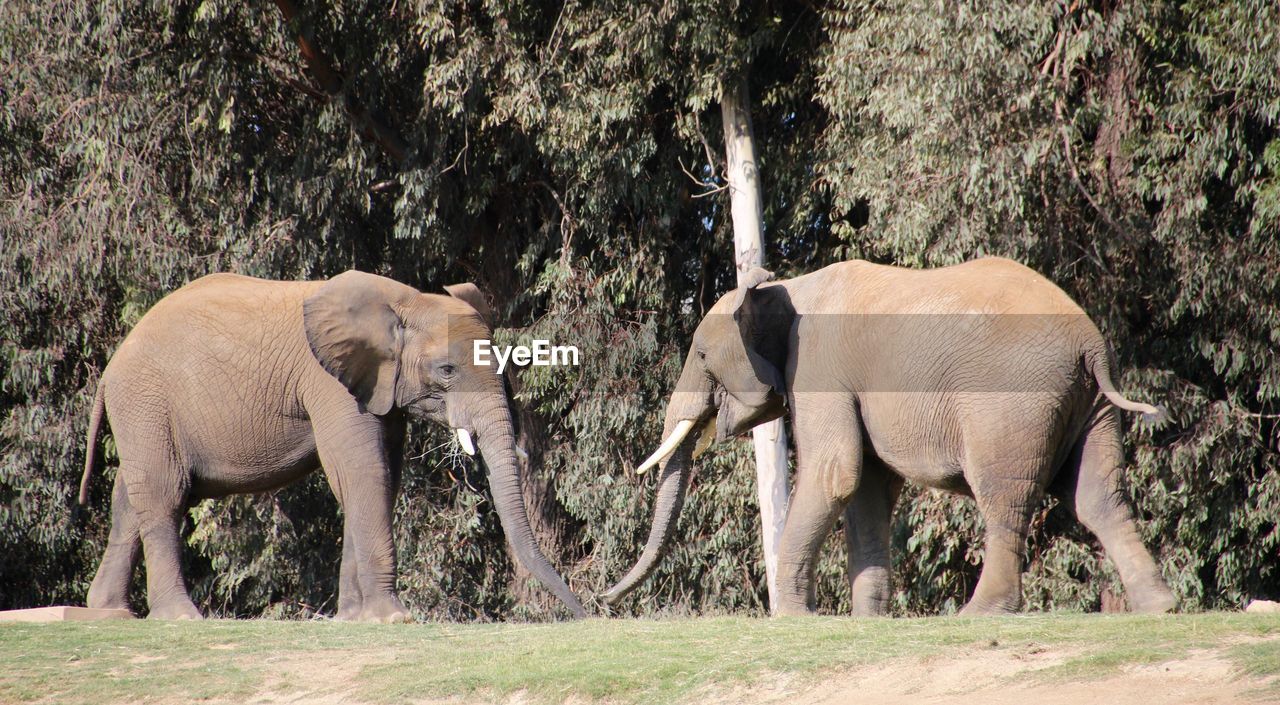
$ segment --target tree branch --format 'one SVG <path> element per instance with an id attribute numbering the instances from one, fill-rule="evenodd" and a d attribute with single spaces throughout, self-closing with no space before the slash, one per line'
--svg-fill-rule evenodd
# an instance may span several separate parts
<path id="1" fill-rule="evenodd" d="M 333 100 L 340 103 L 356 131 L 363 137 L 375 142 L 388 155 L 402 164 L 407 160 L 408 145 L 394 130 L 378 121 L 355 97 L 344 90 L 345 82 L 344 78 L 306 36 L 299 32 L 296 36 L 296 42 L 307 66 L 308 71 L 319 88 Z M 292 0 L 274 0 L 287 24 L 292 24 L 299 13 Z"/>

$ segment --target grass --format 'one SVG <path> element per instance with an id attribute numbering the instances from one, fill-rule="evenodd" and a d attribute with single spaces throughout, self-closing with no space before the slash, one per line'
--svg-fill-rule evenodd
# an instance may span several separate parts
<path id="1" fill-rule="evenodd" d="M 242 702 L 257 694 L 306 695 L 312 699 L 358 691 L 361 702 L 394 704 L 439 697 L 466 696 L 494 699 L 519 691 L 538 701 L 558 702 L 567 698 L 637 704 L 678 702 L 710 687 L 747 686 L 782 672 L 802 682 L 830 672 L 902 658 L 930 659 L 987 650 L 1010 656 L 1048 648 L 1067 657 L 1036 676 L 1056 680 L 1098 679 L 1134 664 L 1159 663 L 1204 648 L 1221 648 L 1239 672 L 1260 677 L 1280 676 L 1280 616 L 1212 613 L 1172 616 L 1042 615 L 986 619 L 754 619 L 726 617 L 679 620 L 589 620 L 571 623 L 482 625 L 438 624 L 380 626 L 319 622 L 224 621 L 170 623 L 145 621 L 0 625 L 0 702 L 108 703 L 137 701 L 172 702 L 199 700 Z"/>
<path id="2" fill-rule="evenodd" d="M 1265 643 L 1239 645 L 1233 648 L 1231 656 L 1245 674 L 1256 676 L 1275 676 L 1280 675 L 1280 641 L 1270 641 Z"/>

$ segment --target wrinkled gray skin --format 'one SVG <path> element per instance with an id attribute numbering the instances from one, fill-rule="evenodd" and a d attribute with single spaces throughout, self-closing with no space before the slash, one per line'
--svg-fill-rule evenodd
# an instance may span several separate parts
<path id="1" fill-rule="evenodd" d="M 1140 536 L 1117 483 L 1124 461 L 1117 407 L 1158 417 L 1161 410 L 1121 398 L 1111 382 L 1109 350 L 1098 329 L 1066 294 L 1032 270 L 1009 260 L 990 258 L 941 269 L 910 270 L 851 260 L 790 280 L 765 284 L 771 275 L 759 269 L 750 273 L 747 285 L 723 297 L 698 327 L 678 385 L 667 406 L 664 440 L 682 420 L 694 421 L 694 429 L 662 463 L 653 527 L 639 562 L 603 599 L 614 604 L 647 577 L 665 552 L 687 487 L 695 438 L 714 419 L 718 441 L 789 412 L 797 451 L 794 487 L 779 550 L 779 614 L 809 614 L 814 611 L 813 572 L 819 547 L 844 512 L 854 613 L 864 615 L 885 614 L 890 600 L 890 517 L 904 480 L 974 497 L 986 523 L 984 565 L 966 614 L 1005 613 L 1020 609 L 1023 554 L 1031 514 L 1047 491 L 1058 497 L 1099 539 L 1118 568 L 1133 610 L 1158 612 L 1173 609 L 1174 599 Z"/>
<path id="2" fill-rule="evenodd" d="M 578 617 L 584 609 L 535 544 L 520 490 L 512 422 L 502 379 L 492 368 L 471 366 L 472 340 L 490 337 L 487 306 L 473 284 L 446 287 L 452 296 L 427 294 L 377 275 L 351 271 L 324 282 L 274 282 L 227 274 L 203 277 L 163 299 L 143 317 L 110 361 L 99 384 L 91 421 L 81 503 L 86 499 L 98 429 L 105 408 L 121 459 L 114 487 L 110 540 L 88 595 L 89 607 L 127 608 L 127 591 L 141 548 L 146 558 L 147 598 L 151 618 L 200 618 L 180 574 L 180 523 L 187 508 L 197 500 L 280 488 L 322 467 L 344 513 L 344 532 L 338 610 L 340 619 L 392 622 L 409 620 L 409 613 L 397 596 L 392 514 L 399 483 L 407 413 L 470 432 L 486 463 L 495 505 L 516 557 Z"/>

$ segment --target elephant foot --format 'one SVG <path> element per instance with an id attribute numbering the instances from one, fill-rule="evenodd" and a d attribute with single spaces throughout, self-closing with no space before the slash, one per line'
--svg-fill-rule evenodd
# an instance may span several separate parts
<path id="1" fill-rule="evenodd" d="M 93 609 L 122 609 L 131 611 L 127 601 L 121 598 L 111 599 L 105 599 L 94 594 L 92 589 L 86 601 L 86 607 Z"/>
<path id="2" fill-rule="evenodd" d="M 850 613 L 856 617 L 887 617 L 890 600 L 885 596 L 870 596 L 860 595 L 855 592 L 850 605 Z"/>
<path id="3" fill-rule="evenodd" d="M 129 609 L 128 598 L 129 581 L 127 576 L 121 577 L 117 574 L 107 574 L 100 571 L 91 584 L 86 597 L 86 606 L 95 609 Z"/>
<path id="4" fill-rule="evenodd" d="M 364 608 L 363 599 L 358 590 L 345 590 L 340 587 L 337 611 L 335 618 L 340 621 L 359 621 Z"/>
<path id="5" fill-rule="evenodd" d="M 174 600 L 157 605 L 152 606 L 148 615 L 148 619 L 169 620 L 202 620 L 203 616 L 190 600 Z"/>
<path id="6" fill-rule="evenodd" d="M 886 602 L 877 600 L 865 602 L 859 601 L 854 601 L 851 610 L 851 616 L 860 617 L 883 617 L 889 615 L 889 610 Z"/>
<path id="7" fill-rule="evenodd" d="M 778 617 L 798 617 L 817 616 L 817 610 L 810 607 L 805 603 L 794 603 L 781 601 L 774 611 L 773 616 Z"/>
<path id="8" fill-rule="evenodd" d="M 1155 614 L 1172 612 L 1176 606 L 1176 599 L 1167 588 L 1161 585 L 1158 589 L 1154 588 L 1146 592 L 1130 596 L 1130 610 L 1135 613 L 1144 613 Z"/>
<path id="9" fill-rule="evenodd" d="M 340 605 L 334 618 L 341 621 L 358 621 L 361 617 L 363 610 L 363 605 L 358 602 Z"/>
<path id="10" fill-rule="evenodd" d="M 957 615 L 962 617 L 983 616 L 998 616 L 1016 614 L 1019 610 L 1019 605 L 1016 601 L 1012 603 L 1005 601 L 989 601 L 975 599 L 966 604 Z"/>
<path id="11" fill-rule="evenodd" d="M 851 615 L 862 617 L 876 617 L 887 616 L 890 612 L 891 597 L 887 590 L 861 590 L 856 588 L 852 591 L 851 600 Z"/>
<path id="12" fill-rule="evenodd" d="M 365 622 L 390 623 L 407 623 L 415 621 L 409 611 L 396 596 L 392 595 L 372 600 L 366 599 L 358 619 Z"/>

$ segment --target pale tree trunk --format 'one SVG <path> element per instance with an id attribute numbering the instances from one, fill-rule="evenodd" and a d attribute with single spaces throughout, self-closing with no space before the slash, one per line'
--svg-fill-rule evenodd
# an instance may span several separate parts
<path id="1" fill-rule="evenodd" d="M 764 264 L 762 199 L 757 168 L 746 77 L 726 80 L 721 83 L 721 102 L 734 238 L 736 271 L 739 283 L 748 271 Z M 787 439 L 782 418 L 752 429 L 757 469 L 758 496 L 761 514 L 761 531 L 771 612 L 777 612 L 777 555 L 789 498 Z"/>

